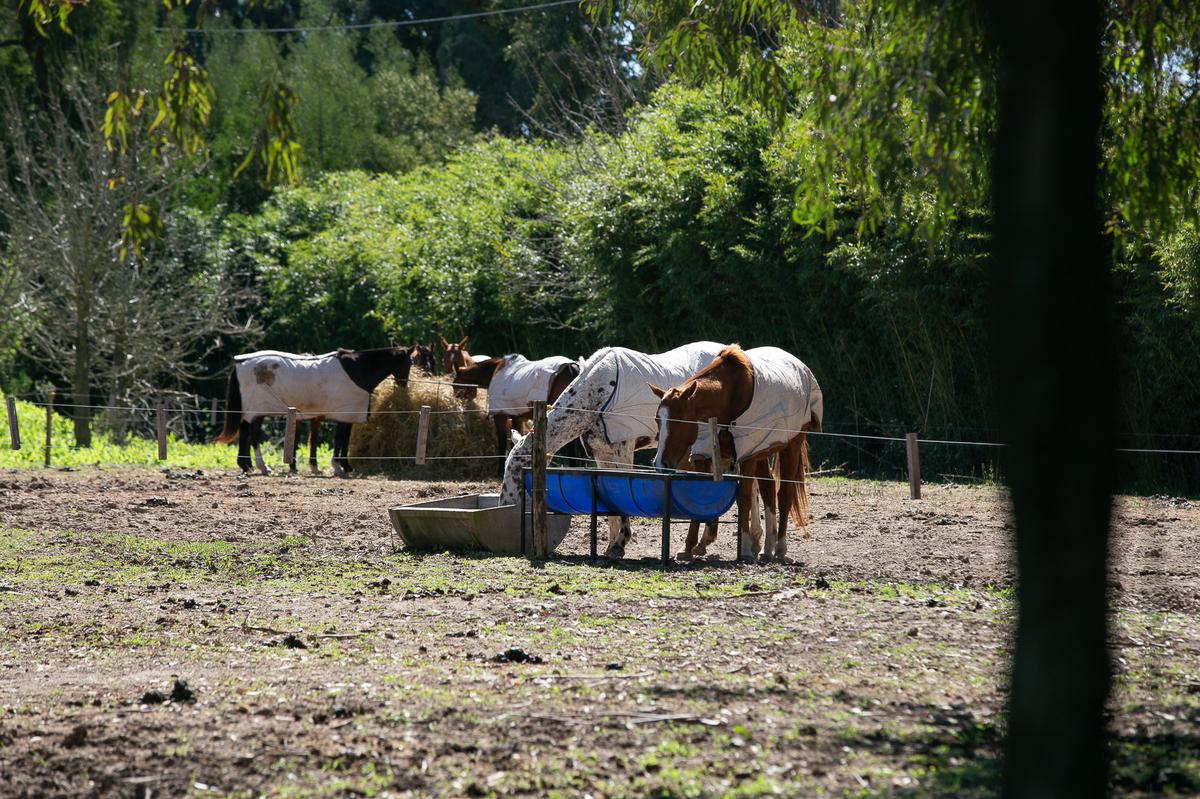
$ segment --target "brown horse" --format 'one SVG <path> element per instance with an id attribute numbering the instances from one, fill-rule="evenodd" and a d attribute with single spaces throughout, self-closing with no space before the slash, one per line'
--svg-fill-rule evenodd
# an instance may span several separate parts
<path id="1" fill-rule="evenodd" d="M 723 349 L 710 364 L 675 388 L 649 387 L 660 398 L 658 450 L 654 461 L 656 468 L 677 467 L 684 463 L 697 437 L 699 424 L 714 416 L 729 436 L 721 443 L 744 475 L 738 493 L 739 535 L 747 534 L 752 485 L 756 479 L 768 513 L 765 547 L 760 560 L 786 560 L 788 517 L 807 535 L 808 498 L 804 479 L 808 470 L 807 431 L 819 431 L 823 410 L 822 394 L 810 370 L 791 354 L 770 346 L 744 351 L 735 344 Z M 772 519 L 776 496 L 775 485 L 765 459 L 772 454 L 779 454 L 778 472 L 782 483 L 777 518 Z M 749 558 L 757 556 L 761 542 L 754 536 L 748 536 Z"/>
<path id="2" fill-rule="evenodd" d="M 581 371 L 578 362 L 565 358 L 551 358 L 531 362 L 518 355 L 488 358 L 466 368 L 456 368 L 454 382 L 489 389 L 488 414 L 493 418 L 497 433 L 498 455 L 505 456 L 512 444 L 509 433 L 510 428 L 524 433 L 524 425 L 531 420 L 532 410 L 528 401 L 535 396 L 545 396 L 548 405 L 552 405 Z M 544 375 L 549 375 L 548 390 L 535 384 L 536 380 L 527 380 L 526 375 L 540 366 Z M 496 401 L 502 392 L 493 391 L 502 375 L 505 379 L 503 395 L 505 399 Z M 502 461 L 498 472 L 502 477 L 504 465 Z"/>
<path id="3" fill-rule="evenodd" d="M 473 356 L 465 349 L 470 336 L 464 336 L 459 342 L 448 342 L 444 336 L 439 336 L 444 351 L 443 360 L 443 368 L 446 375 L 453 377 L 458 369 L 466 369 L 489 358 L 485 355 L 479 356 Z M 454 391 L 455 396 L 465 399 L 474 399 L 477 395 L 477 387 L 455 386 Z"/>

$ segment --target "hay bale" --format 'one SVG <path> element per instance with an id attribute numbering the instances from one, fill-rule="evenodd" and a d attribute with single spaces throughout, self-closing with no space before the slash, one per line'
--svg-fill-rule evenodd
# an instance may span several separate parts
<path id="1" fill-rule="evenodd" d="M 353 426 L 349 447 L 349 455 L 356 469 L 412 478 L 492 479 L 499 467 L 496 458 L 474 458 L 459 460 L 431 460 L 437 458 L 463 456 L 496 455 L 495 425 L 486 415 L 486 391 L 481 391 L 476 399 L 464 401 L 454 396 L 450 376 L 431 377 L 415 369 L 407 387 L 400 389 L 390 377 L 378 386 L 372 395 L 372 415 L 367 424 Z M 426 451 L 427 463 L 417 467 L 411 459 L 415 454 L 419 414 L 421 405 L 432 406 Z M 388 459 L 402 455 L 404 460 Z"/>

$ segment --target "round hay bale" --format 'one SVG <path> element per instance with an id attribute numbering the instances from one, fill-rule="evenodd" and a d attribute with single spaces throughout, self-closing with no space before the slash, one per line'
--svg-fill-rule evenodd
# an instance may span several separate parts
<path id="1" fill-rule="evenodd" d="M 349 455 L 356 469 L 412 478 L 431 477 L 439 478 L 492 479 L 497 472 L 496 443 L 494 423 L 486 416 L 486 391 L 481 391 L 476 399 L 464 401 L 454 396 L 449 376 L 432 377 L 414 369 L 407 387 L 399 388 L 390 376 L 375 389 L 371 403 L 372 415 L 367 423 L 353 426 L 349 447 Z M 426 464 L 418 467 L 414 462 L 421 405 L 429 405 L 432 409 L 426 447 Z"/>

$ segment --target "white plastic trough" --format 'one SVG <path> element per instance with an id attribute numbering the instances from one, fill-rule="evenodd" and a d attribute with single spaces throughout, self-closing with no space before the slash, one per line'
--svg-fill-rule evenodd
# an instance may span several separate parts
<path id="1" fill-rule="evenodd" d="M 408 549 L 418 551 L 460 551 L 483 550 L 499 555 L 521 555 L 520 514 L 518 506 L 499 506 L 499 494 L 457 496 L 390 508 L 389 515 L 392 523 Z M 547 513 L 548 548 L 553 551 L 565 537 L 572 517 L 568 514 Z M 525 552 L 532 552 L 532 522 L 527 508 L 525 530 Z"/>

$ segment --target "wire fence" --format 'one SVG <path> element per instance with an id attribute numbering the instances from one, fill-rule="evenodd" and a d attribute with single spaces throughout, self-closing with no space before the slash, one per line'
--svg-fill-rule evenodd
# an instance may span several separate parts
<path id="1" fill-rule="evenodd" d="M 51 408 L 57 411 L 74 411 L 78 409 L 105 413 L 109 424 L 116 420 L 131 434 L 153 439 L 170 434 L 184 442 L 208 439 L 230 414 L 243 415 L 243 410 L 229 410 L 219 399 L 174 393 L 165 395 L 163 400 L 127 404 L 66 402 L 48 398 L 45 392 L 10 396 L 28 398 L 27 404 L 42 409 Z M 1007 446 L 1002 442 L 983 440 L 841 432 L 828 428 L 818 431 L 779 427 L 738 425 L 738 429 L 756 431 L 789 437 L 804 433 L 817 439 L 824 438 L 848 444 L 881 459 L 886 458 L 894 469 L 899 457 L 867 452 L 859 443 L 927 447 L 973 447 L 995 452 Z M 527 406 L 469 407 L 458 408 L 392 409 L 370 410 L 370 416 L 496 415 L 523 416 L 532 410 Z M 399 463 L 500 461 L 506 456 L 496 452 L 480 452 L 450 455 L 427 455 L 423 453 L 356 456 L 355 460 Z M 552 410 L 638 420 L 656 429 L 660 420 L 654 415 L 564 406 Z M 1200 456 L 1200 448 L 1116 447 L 1115 452 L 1134 455 Z M 264 432 L 273 445 L 283 449 L 288 434 L 281 415 L 277 412 L 262 415 L 269 428 Z M 558 455 L 558 460 L 589 462 L 632 470 L 654 470 L 653 466 L 623 461 L 607 461 Z M 295 414 L 293 423 L 346 414 L 348 409 L 306 409 Z M 434 379 L 410 378 L 409 383 L 434 384 L 452 391 L 458 388 L 480 388 L 475 385 Z M 50 440 L 42 446 L 47 453 L 76 449 L 68 442 Z M 983 480 L 975 475 L 943 473 L 939 476 L 969 480 Z M 1199 438 L 1186 434 L 1162 434 L 1176 439 Z M 911 474 L 915 465 L 911 460 L 902 468 Z M 667 419 L 672 422 L 705 423 L 686 419 Z M 722 471 L 723 477 L 740 477 L 736 472 Z M 19 433 L 10 421 L 10 430 L 14 440 Z M 732 425 L 717 425 L 728 430 Z M 843 471 L 835 466 L 830 472 Z"/>

